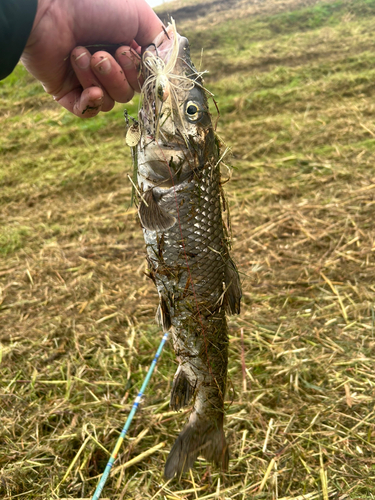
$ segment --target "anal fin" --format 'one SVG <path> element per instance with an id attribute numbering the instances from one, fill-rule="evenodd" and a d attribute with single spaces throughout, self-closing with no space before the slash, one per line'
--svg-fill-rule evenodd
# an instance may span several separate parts
<path id="1" fill-rule="evenodd" d="M 225 309 L 228 314 L 240 314 L 240 304 L 242 293 L 240 281 L 238 272 L 236 267 L 234 263 L 230 257 L 226 263 L 225 274 L 225 283 L 226 287 L 225 296 Z"/>
<path id="2" fill-rule="evenodd" d="M 195 388 L 191 385 L 181 365 L 180 364 L 174 377 L 172 389 L 171 393 L 170 404 L 171 409 L 176 411 L 180 410 L 184 406 L 188 405 L 194 393 Z"/>
<path id="3" fill-rule="evenodd" d="M 149 189 L 142 194 L 142 198 L 139 206 L 138 213 L 142 226 L 146 229 L 154 231 L 165 231 L 172 227 L 176 223 L 176 218 L 161 208 L 158 203 L 155 199 L 153 193 L 153 189 Z"/>

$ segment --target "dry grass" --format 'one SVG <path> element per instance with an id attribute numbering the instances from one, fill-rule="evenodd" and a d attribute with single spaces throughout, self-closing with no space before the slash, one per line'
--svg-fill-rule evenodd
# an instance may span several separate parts
<path id="1" fill-rule="evenodd" d="M 315 19 L 317 10 L 297 10 L 271 18 L 263 16 L 237 23 L 238 31 L 247 27 L 239 41 L 233 43 L 230 18 L 220 26 L 220 43 L 216 43 L 216 26 L 206 30 L 208 50 L 203 64 L 213 71 L 206 84 L 216 92 L 222 113 L 218 132 L 233 149 L 233 177 L 226 187 L 232 216 L 234 256 L 242 273 L 244 295 L 242 316 L 230 319 L 230 382 L 226 428 L 231 448 L 230 472 L 224 476 L 200 459 L 191 475 L 166 483 L 161 475 L 166 456 L 188 413 L 169 412 L 168 401 L 175 364 L 171 344 L 166 347 L 103 496 L 112 499 L 274 499 L 283 500 L 375 498 L 374 322 L 375 242 L 375 184 L 373 34 L 369 9 L 375 13 L 375 2 L 360 0 L 354 13 L 350 2 L 325 2 L 333 11 L 308 28 L 302 19 Z M 2 499 L 90 498 L 162 335 L 153 320 L 158 299 L 152 283 L 144 276 L 145 252 L 141 231 L 133 209 L 128 209 L 130 158 L 125 146 L 121 106 L 97 119 L 82 123 L 62 111 L 18 68 L 16 74 L 2 84 L 0 199 L 0 344 L 1 348 L 0 381 L 0 495 Z M 181 25 L 191 39 L 196 37 L 189 26 Z"/>

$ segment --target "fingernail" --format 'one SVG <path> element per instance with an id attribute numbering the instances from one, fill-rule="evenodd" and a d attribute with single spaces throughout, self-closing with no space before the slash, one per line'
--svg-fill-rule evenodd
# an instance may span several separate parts
<path id="1" fill-rule="evenodd" d="M 110 72 L 111 68 L 111 64 L 107 57 L 102 58 L 96 65 L 95 63 L 95 67 L 98 72 L 102 74 L 107 74 Z"/>
<path id="2" fill-rule="evenodd" d="M 75 62 L 79 68 L 83 69 L 87 69 L 89 67 L 90 63 L 90 59 L 87 53 L 85 52 L 84 52 L 75 58 Z"/>
<path id="3" fill-rule="evenodd" d="M 96 99 L 93 101 L 95 106 L 100 106 L 102 104 L 103 100 L 103 96 L 101 97 L 100 97 Z"/>

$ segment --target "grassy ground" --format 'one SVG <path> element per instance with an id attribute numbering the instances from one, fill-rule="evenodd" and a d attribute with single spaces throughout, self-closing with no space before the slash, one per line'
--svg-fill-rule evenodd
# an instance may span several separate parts
<path id="1" fill-rule="evenodd" d="M 244 295 L 242 316 L 230 319 L 230 383 L 226 427 L 231 449 L 230 472 L 224 476 L 201 460 L 191 474 L 165 484 L 162 473 L 166 456 L 187 415 L 168 411 L 168 400 L 175 364 L 171 345 L 167 346 L 121 454 L 114 476 L 109 480 L 103 496 L 112 499 L 322 499 L 375 498 L 375 369 L 375 313 L 374 309 L 375 277 L 375 77 L 374 0 L 315 2 L 274 2 L 247 5 L 262 10 L 235 21 L 234 8 L 246 4 L 238 0 L 214 22 L 182 20 L 178 28 L 192 40 L 195 62 L 199 63 L 201 46 L 205 49 L 202 66 L 210 70 L 205 83 L 216 94 L 221 113 L 217 132 L 231 148 L 232 180 L 226 186 L 232 218 L 233 252 L 242 274 Z M 123 106 L 89 121 L 80 121 L 59 108 L 20 67 L 0 85 L 0 321 L 0 497 L 4 499 L 79 498 L 90 497 L 162 336 L 153 319 L 158 300 L 153 285 L 145 276 L 145 250 L 140 227 L 130 202 L 130 157 L 124 142 Z M 136 102 L 127 107 L 135 116 Z"/>

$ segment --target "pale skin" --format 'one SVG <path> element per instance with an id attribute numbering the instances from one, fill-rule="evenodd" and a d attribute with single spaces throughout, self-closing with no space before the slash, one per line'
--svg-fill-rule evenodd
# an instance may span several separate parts
<path id="1" fill-rule="evenodd" d="M 28 71 L 41 82 L 46 92 L 52 95 L 57 102 L 76 115 L 83 118 L 95 116 L 101 111 L 108 111 L 113 108 L 115 102 L 126 103 L 133 97 L 135 91 L 139 91 L 139 54 L 142 47 L 147 47 L 162 30 L 162 22 L 144 0 L 38 0 L 37 12 L 31 33 L 21 59 Z M 101 50 L 91 54 L 85 45 L 119 44 L 114 50 L 114 57 L 108 52 Z"/>

